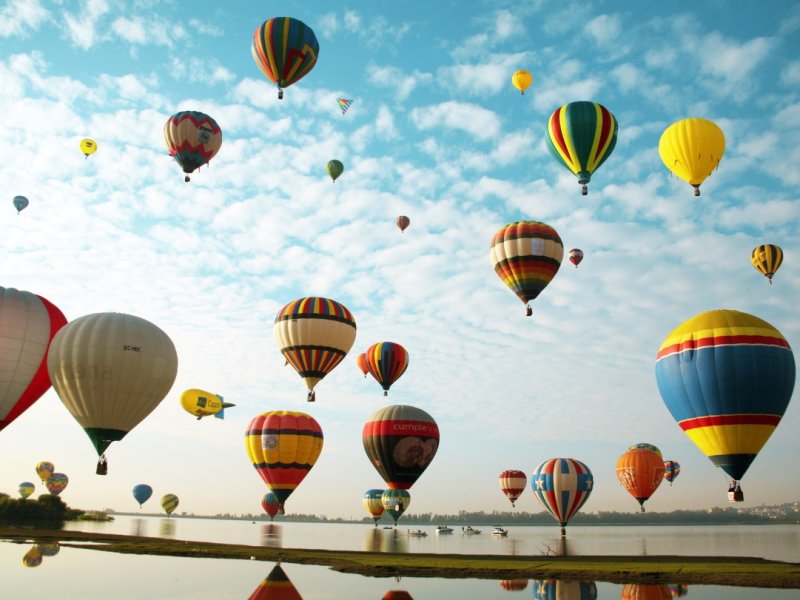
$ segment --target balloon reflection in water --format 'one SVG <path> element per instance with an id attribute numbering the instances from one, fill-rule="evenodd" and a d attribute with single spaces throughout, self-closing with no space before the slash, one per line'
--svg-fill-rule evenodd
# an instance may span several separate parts
<path id="1" fill-rule="evenodd" d="M 29 567 L 38 567 L 42 563 L 43 557 L 39 549 L 35 545 L 31 547 L 23 557 L 22 562 L 24 566 Z"/>
<path id="2" fill-rule="evenodd" d="M 134 518 L 131 523 L 131 535 L 138 536 L 146 536 L 147 532 L 147 520 L 140 518 Z"/>
<path id="3" fill-rule="evenodd" d="M 281 526 L 272 523 L 268 523 L 261 526 L 261 545 L 265 547 L 279 548 L 282 547 L 282 530 Z"/>
<path id="4" fill-rule="evenodd" d="M 160 520 L 159 533 L 161 537 L 174 537 L 176 530 L 176 521 L 170 518 Z"/>
<path id="5" fill-rule="evenodd" d="M 391 590 L 386 592 L 382 598 L 382 600 L 413 600 L 413 597 L 407 591 L 403 590 Z"/>
<path id="6" fill-rule="evenodd" d="M 625 584 L 622 589 L 621 596 L 621 600 L 671 600 L 672 596 L 668 586 L 664 584 L 658 585 L 632 584 Z"/>
<path id="7" fill-rule="evenodd" d="M 248 600 L 303 600 L 301 596 L 279 564 L 276 564 L 268 575 L 250 595 Z"/>
<path id="8" fill-rule="evenodd" d="M 533 597 L 539 600 L 593 600 L 597 598 L 597 589 L 594 582 L 580 582 L 549 579 L 550 580 L 533 580 L 532 584 L 533 588 Z"/>
<path id="9" fill-rule="evenodd" d="M 688 586 L 680 584 L 668 584 L 668 588 L 673 598 L 674 597 L 682 597 L 688 595 Z"/>
<path id="10" fill-rule="evenodd" d="M 383 535 L 382 530 L 376 528 L 372 529 L 366 530 L 364 540 L 363 550 L 366 552 L 380 552 Z"/>
<path id="11" fill-rule="evenodd" d="M 60 550 L 60 544 L 56 541 L 57 542 L 38 543 L 33 547 L 38 548 L 42 556 L 51 557 L 56 556 Z"/>
<path id="12" fill-rule="evenodd" d="M 500 580 L 499 584 L 503 590 L 512 591 L 522 591 L 528 588 L 528 579 L 515 579 L 513 580 Z"/>

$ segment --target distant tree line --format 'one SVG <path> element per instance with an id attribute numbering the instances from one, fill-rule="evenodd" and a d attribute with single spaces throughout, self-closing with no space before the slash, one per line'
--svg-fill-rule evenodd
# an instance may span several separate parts
<path id="1" fill-rule="evenodd" d="M 69 508 L 60 497 L 49 494 L 41 494 L 37 500 L 30 498 L 26 499 L 12 498 L 7 494 L 0 492 L 0 523 L 10 524 L 41 523 L 46 523 L 50 526 L 58 527 L 62 526 L 64 521 L 77 519 L 85 511 Z"/>

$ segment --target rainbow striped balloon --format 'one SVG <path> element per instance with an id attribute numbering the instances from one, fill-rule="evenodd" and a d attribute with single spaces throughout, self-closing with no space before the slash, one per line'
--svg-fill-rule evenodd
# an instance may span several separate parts
<path id="1" fill-rule="evenodd" d="M 383 341 L 372 345 L 364 353 L 368 372 L 375 378 L 384 390 L 384 396 L 388 396 L 388 391 L 393 383 L 406 371 L 409 363 L 409 354 L 403 346 L 395 342 Z"/>
<path id="2" fill-rule="evenodd" d="M 664 477 L 670 484 L 676 479 L 679 474 L 681 469 L 680 465 L 677 461 L 669 460 L 664 462 Z"/>
<path id="3" fill-rule="evenodd" d="M 702 313 L 686 321 L 670 333 L 663 342 L 656 358 L 656 380 L 664 403 L 681 428 L 709 459 L 735 480 L 741 479 L 780 421 L 790 401 L 795 381 L 795 364 L 792 351 L 786 339 L 775 327 L 755 316 L 734 310 L 715 310 Z"/>

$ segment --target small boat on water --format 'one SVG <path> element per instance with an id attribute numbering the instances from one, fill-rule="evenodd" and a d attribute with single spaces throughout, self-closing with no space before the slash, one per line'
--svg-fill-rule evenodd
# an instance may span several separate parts
<path id="1" fill-rule="evenodd" d="M 409 530 L 407 533 L 408 536 L 417 537 L 426 537 L 427 535 L 426 531 L 421 530 L 417 529 L 419 530 Z"/>
<path id="2" fill-rule="evenodd" d="M 462 533 L 465 535 L 474 535 L 479 534 L 482 532 L 479 530 L 475 529 L 470 526 L 465 527 L 467 528 L 462 527 Z"/>
<path id="3" fill-rule="evenodd" d="M 436 529 L 436 534 L 451 534 L 453 533 L 453 529 L 447 526 L 437 526 Z"/>
<path id="4" fill-rule="evenodd" d="M 508 535 L 508 530 L 505 529 L 501 527 L 495 527 L 492 532 L 493 537 L 494 536 L 500 536 L 504 537 Z"/>

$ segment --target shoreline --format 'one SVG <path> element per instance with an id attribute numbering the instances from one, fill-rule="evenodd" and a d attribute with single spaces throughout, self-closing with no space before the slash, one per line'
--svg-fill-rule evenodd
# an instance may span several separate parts
<path id="1" fill-rule="evenodd" d="M 410 577 L 508 579 L 558 579 L 617 583 L 711 585 L 793 589 L 800 589 L 800 564 L 744 557 L 662 556 L 524 556 L 406 553 L 396 554 L 379 552 L 276 548 L 238 544 L 190 541 L 104 533 L 2 527 L 0 531 L 0 540 L 32 543 L 57 541 L 65 547 L 133 554 L 225 559 L 254 560 L 327 566 L 336 571 L 374 577 Z"/>

